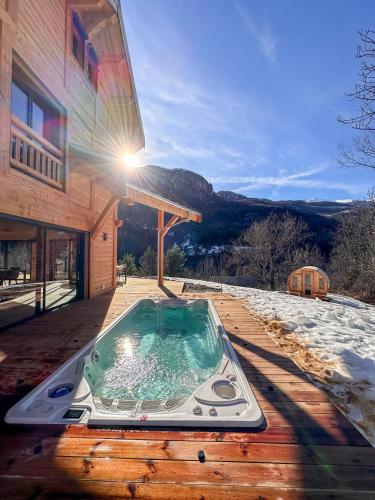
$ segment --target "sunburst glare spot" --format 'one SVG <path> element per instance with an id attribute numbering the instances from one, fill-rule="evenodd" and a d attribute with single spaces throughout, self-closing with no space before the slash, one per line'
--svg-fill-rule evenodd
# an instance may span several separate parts
<path id="1" fill-rule="evenodd" d="M 129 357 L 133 357 L 133 345 L 130 338 L 128 337 L 127 336 L 119 346 L 119 350 L 124 356 Z"/>
<path id="2" fill-rule="evenodd" d="M 127 154 L 123 154 L 122 158 L 122 162 L 125 167 L 131 169 L 133 169 L 139 167 L 139 160 L 135 154 L 131 154 L 125 153 Z"/>

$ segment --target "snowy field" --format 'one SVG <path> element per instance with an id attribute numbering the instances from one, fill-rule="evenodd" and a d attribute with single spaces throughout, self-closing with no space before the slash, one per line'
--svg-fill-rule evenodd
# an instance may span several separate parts
<path id="1" fill-rule="evenodd" d="M 251 309 L 268 321 L 276 321 L 285 333 L 284 338 L 289 337 L 300 344 L 326 365 L 330 367 L 331 374 L 324 383 L 345 412 L 375 446 L 375 307 L 351 298 L 329 293 L 330 302 L 302 298 L 279 292 L 272 292 L 249 288 L 223 285 L 223 292 L 245 300 Z M 195 280 L 183 279 L 187 283 L 220 288 L 220 284 Z"/>

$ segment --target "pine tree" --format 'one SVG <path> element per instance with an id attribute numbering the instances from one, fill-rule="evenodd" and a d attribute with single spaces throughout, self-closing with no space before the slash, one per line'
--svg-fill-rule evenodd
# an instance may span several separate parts
<path id="1" fill-rule="evenodd" d="M 149 245 L 140 259 L 139 275 L 144 276 L 155 276 L 157 272 L 157 264 L 156 262 L 157 258 L 156 253 Z"/>
<path id="2" fill-rule="evenodd" d="M 186 256 L 179 246 L 175 245 L 168 250 L 165 259 L 165 269 L 166 275 L 174 277 L 181 277 L 186 276 L 188 271 L 185 266 L 186 262 Z"/>
<path id="3" fill-rule="evenodd" d="M 137 275 L 138 273 L 137 264 L 136 266 L 135 258 L 132 254 L 128 253 L 127 253 L 123 255 L 123 257 L 119 260 L 119 264 L 127 266 L 126 267 L 128 277 L 130 275 Z"/>

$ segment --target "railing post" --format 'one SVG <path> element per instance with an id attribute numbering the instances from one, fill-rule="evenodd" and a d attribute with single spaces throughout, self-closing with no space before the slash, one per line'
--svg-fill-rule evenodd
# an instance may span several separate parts
<path id="1" fill-rule="evenodd" d="M 163 232 L 164 228 L 164 211 L 158 209 L 158 218 L 157 239 L 158 237 L 157 244 L 157 265 L 158 283 L 158 287 L 163 286 L 164 282 L 164 236 Z"/>

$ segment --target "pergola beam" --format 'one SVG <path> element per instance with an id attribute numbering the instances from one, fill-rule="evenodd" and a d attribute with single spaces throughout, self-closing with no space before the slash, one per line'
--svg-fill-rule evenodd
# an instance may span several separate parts
<path id="1" fill-rule="evenodd" d="M 196 211 L 150 192 L 129 184 L 126 185 L 125 203 L 132 202 L 140 203 L 159 210 L 175 215 L 184 220 L 188 221 L 201 222 L 202 218 L 201 214 Z"/>
<path id="2" fill-rule="evenodd" d="M 202 221 L 202 217 L 200 213 L 196 211 L 150 192 L 127 183 L 124 200 L 126 204 L 140 203 L 158 210 L 157 239 L 157 262 L 158 286 L 163 286 L 164 282 L 164 238 L 170 229 L 181 222 L 187 222 L 192 221 L 200 223 Z M 165 224 L 165 212 L 171 213 L 171 218 Z"/>
<path id="3" fill-rule="evenodd" d="M 164 225 L 164 228 L 162 232 L 163 237 L 167 234 L 169 230 L 181 220 L 179 216 L 175 215 L 172 215 L 168 222 Z"/>

